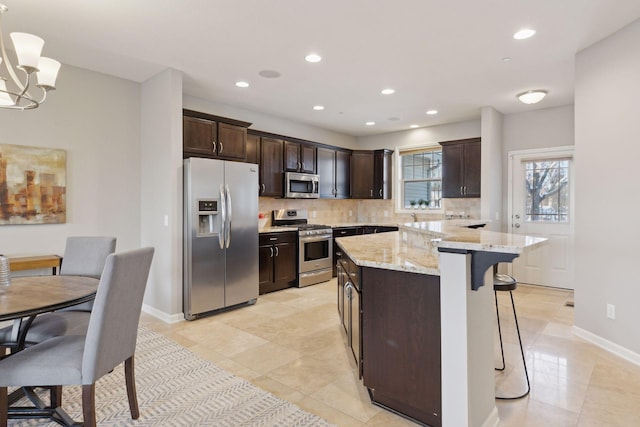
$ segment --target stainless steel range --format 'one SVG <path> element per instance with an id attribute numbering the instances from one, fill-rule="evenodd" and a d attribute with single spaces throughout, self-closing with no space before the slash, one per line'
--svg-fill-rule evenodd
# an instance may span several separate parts
<path id="1" fill-rule="evenodd" d="M 308 223 L 308 211 L 305 209 L 283 209 L 281 210 L 274 210 L 272 224 L 275 226 L 294 226 L 298 228 L 298 245 L 299 249 L 298 262 L 298 286 L 302 287 L 326 281 L 332 279 L 332 255 L 333 235 L 331 226 Z"/>

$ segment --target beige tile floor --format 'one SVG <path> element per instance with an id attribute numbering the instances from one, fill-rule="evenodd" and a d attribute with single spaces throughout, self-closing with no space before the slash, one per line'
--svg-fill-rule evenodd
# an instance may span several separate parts
<path id="1" fill-rule="evenodd" d="M 365 390 L 354 373 L 355 365 L 347 352 L 337 314 L 335 281 L 300 289 L 293 288 L 261 296 L 256 304 L 194 321 L 168 325 L 144 314 L 141 323 L 159 332 L 219 366 L 282 398 L 287 400 L 340 426 L 410 426 L 415 424 L 371 404 Z M 496 401 L 502 426 L 640 426 L 640 368 L 573 335 L 573 309 L 564 304 L 574 296 L 570 291 L 520 285 L 514 293 L 532 389 L 530 396 L 514 401 Z M 499 394 L 519 394 L 525 386 L 522 366 L 508 293 L 500 293 L 499 298 L 507 362 L 505 372 L 496 372 L 496 385 Z M 496 364 L 499 360 L 499 348 L 496 344 Z"/>

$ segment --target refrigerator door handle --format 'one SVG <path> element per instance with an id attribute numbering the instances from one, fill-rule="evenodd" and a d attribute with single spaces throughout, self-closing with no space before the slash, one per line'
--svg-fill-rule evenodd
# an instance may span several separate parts
<path id="1" fill-rule="evenodd" d="M 220 202 L 221 206 L 220 213 L 220 227 L 218 235 L 220 248 L 224 249 L 225 232 L 226 218 L 226 201 L 223 187 L 224 186 L 220 185 Z"/>
<path id="2" fill-rule="evenodd" d="M 231 239 L 232 214 L 232 203 L 230 191 L 228 184 L 225 189 L 226 191 L 227 213 L 227 217 L 226 230 L 226 248 L 229 248 Z"/>

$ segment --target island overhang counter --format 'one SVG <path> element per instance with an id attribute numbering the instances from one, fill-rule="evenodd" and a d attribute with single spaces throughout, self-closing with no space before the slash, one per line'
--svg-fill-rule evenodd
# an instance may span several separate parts
<path id="1" fill-rule="evenodd" d="M 336 239 L 346 260 L 358 268 L 359 292 L 359 354 L 356 358 L 363 381 L 374 403 L 426 425 L 441 426 L 494 426 L 499 422 L 495 401 L 493 351 L 495 309 L 493 305 L 493 272 L 491 266 L 500 262 L 510 262 L 524 252 L 545 242 L 543 238 L 466 228 L 480 222 L 431 221 L 400 224 L 398 232 L 348 237 Z M 338 301 L 345 287 L 338 278 Z"/>

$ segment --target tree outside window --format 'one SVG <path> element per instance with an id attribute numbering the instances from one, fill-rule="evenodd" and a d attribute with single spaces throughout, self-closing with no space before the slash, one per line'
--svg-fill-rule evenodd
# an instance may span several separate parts
<path id="1" fill-rule="evenodd" d="M 532 222 L 548 221 L 553 222 L 567 222 L 569 217 L 569 160 L 548 160 L 546 161 L 533 161 L 525 162 L 525 187 L 527 196 L 525 209 L 527 221 Z"/>

